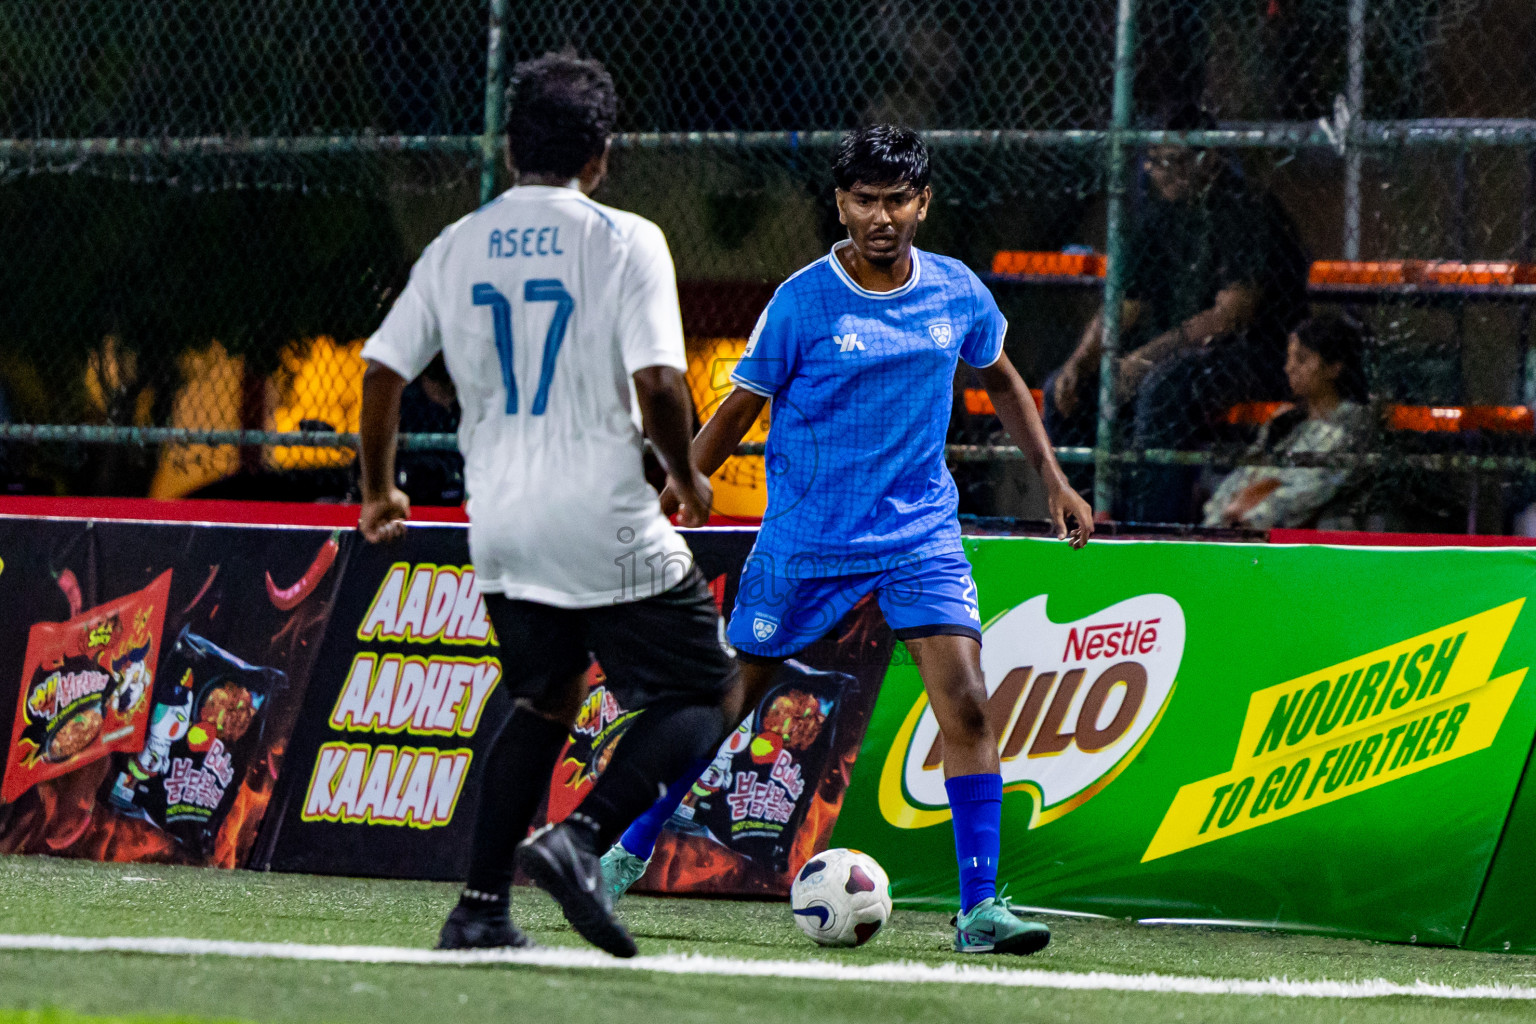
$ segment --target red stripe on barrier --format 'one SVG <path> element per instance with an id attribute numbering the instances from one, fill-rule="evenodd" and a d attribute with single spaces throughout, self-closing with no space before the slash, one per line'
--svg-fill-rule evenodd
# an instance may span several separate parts
<path id="1" fill-rule="evenodd" d="M 355 527 L 360 506 L 344 504 L 322 504 L 196 499 L 166 500 L 139 498 L 0 496 L 0 517 L 103 519 L 155 522 L 202 522 L 223 524 L 347 528 Z M 1268 533 L 1270 544 L 1316 544 L 1361 546 L 1536 547 L 1536 538 L 1448 534 L 1382 533 L 1275 528 Z M 469 521 L 462 507 L 419 507 L 412 510 L 413 522 L 463 524 Z M 712 516 L 710 527 L 738 527 L 756 525 L 755 521 L 740 517 Z"/>
<path id="2" fill-rule="evenodd" d="M 141 498 L 17 496 L 0 496 L 0 517 L 97 519 L 155 522 L 192 522 L 234 525 L 264 525 L 341 528 L 356 527 L 360 506 L 350 504 L 273 502 L 195 499 L 164 500 Z M 461 507 L 418 506 L 412 509 L 412 521 L 426 523 L 468 524 L 468 517 Z M 714 515 L 708 523 L 709 527 L 758 526 L 762 520 L 748 517 Z"/>
<path id="3" fill-rule="evenodd" d="M 200 522 L 236 525 L 268 525 L 343 528 L 356 527 L 359 513 L 358 505 L 190 499 L 170 500 L 126 498 L 22 496 L 2 496 L 0 500 L 0 517 L 103 519 L 169 522 Z M 462 524 L 468 521 L 464 509 L 456 507 L 417 507 L 412 510 L 412 519 L 417 522 Z"/>

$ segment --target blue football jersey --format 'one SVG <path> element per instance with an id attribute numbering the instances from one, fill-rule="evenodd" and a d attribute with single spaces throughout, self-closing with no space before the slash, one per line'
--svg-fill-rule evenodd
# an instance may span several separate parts
<path id="1" fill-rule="evenodd" d="M 865 290 L 852 280 L 833 251 L 783 283 L 760 318 L 731 381 L 771 400 L 771 419 L 766 451 L 768 503 L 754 556 L 772 558 L 776 572 L 788 579 L 839 575 L 888 569 L 894 560 L 961 551 L 957 490 L 944 459 L 957 359 L 982 368 L 1000 359 L 1007 325 L 987 287 L 960 261 L 914 249 L 912 274 L 906 284 L 890 293 Z"/>

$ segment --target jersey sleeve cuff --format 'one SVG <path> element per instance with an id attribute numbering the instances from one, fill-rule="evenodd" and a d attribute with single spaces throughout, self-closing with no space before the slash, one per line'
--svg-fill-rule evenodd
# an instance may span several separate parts
<path id="1" fill-rule="evenodd" d="M 730 376 L 731 382 L 737 386 L 765 398 L 774 398 L 774 392 L 764 385 L 747 380 L 734 373 Z"/>
<path id="2" fill-rule="evenodd" d="M 1004 343 L 1008 327 L 1007 322 L 1004 321 L 1002 331 L 998 338 L 996 350 L 989 361 L 983 362 L 971 363 L 970 365 L 976 369 L 984 369 L 994 365 L 1001 359 L 1005 351 L 1005 347 Z"/>
<path id="3" fill-rule="evenodd" d="M 425 366 L 412 368 L 408 359 L 382 345 L 376 345 L 371 342 L 365 344 L 360 354 L 364 360 L 378 363 L 394 372 L 408 382 L 414 380 L 423 370 Z"/>
<path id="4" fill-rule="evenodd" d="M 688 365 L 685 358 L 680 359 L 676 353 L 665 351 L 656 351 L 633 359 L 625 359 L 626 372 L 631 376 L 645 369 L 656 367 L 663 367 L 673 369 L 683 373 L 687 373 Z"/>

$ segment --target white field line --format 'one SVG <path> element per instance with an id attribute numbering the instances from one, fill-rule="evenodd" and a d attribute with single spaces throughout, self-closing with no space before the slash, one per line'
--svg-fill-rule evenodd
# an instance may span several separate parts
<path id="1" fill-rule="evenodd" d="M 568 969 L 626 970 L 670 974 L 882 983 L 931 983 L 1067 990 L 1348 999 L 1406 996 L 1446 999 L 1536 1000 L 1536 988 L 1498 985 L 1456 987 L 1419 981 L 1408 985 L 1381 980 L 1347 981 L 1268 979 L 1231 979 L 1143 974 L 1086 973 L 906 962 L 860 965 L 818 961 L 761 960 L 673 954 L 617 959 L 593 950 L 550 947 L 528 950 L 442 951 L 398 947 L 322 945 L 207 940 L 176 937 L 96 938 L 38 934 L 32 935 L 0 935 L 0 950 L 134 953 L 178 956 L 204 955 L 285 960 L 375 964 L 443 965 L 500 965 Z"/>

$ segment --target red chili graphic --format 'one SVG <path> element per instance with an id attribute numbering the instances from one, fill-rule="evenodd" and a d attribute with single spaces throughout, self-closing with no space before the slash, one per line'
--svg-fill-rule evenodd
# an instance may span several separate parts
<path id="1" fill-rule="evenodd" d="M 56 580 L 58 585 L 68 601 L 71 618 L 79 615 L 83 605 L 82 593 L 75 575 L 70 569 L 66 568 L 56 575 Z"/>
<path id="2" fill-rule="evenodd" d="M 184 616 L 190 612 L 207 593 L 219 572 L 220 566 L 216 564 L 211 566 L 209 573 L 204 583 L 195 596 L 180 613 Z"/>
<path id="3" fill-rule="evenodd" d="M 335 560 L 339 550 L 338 531 L 334 531 L 331 536 L 322 546 L 310 566 L 297 582 L 286 588 L 278 588 L 268 570 L 266 574 L 266 582 L 269 599 L 280 610 L 287 611 L 293 609 L 307 598 L 314 590 Z"/>

